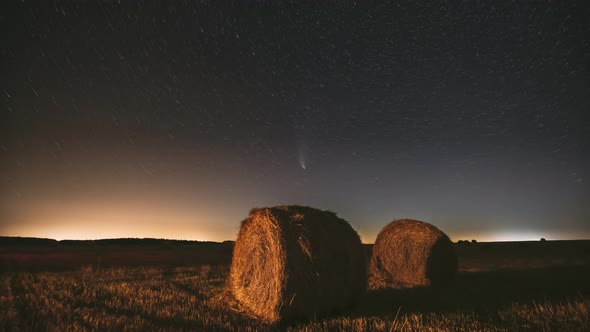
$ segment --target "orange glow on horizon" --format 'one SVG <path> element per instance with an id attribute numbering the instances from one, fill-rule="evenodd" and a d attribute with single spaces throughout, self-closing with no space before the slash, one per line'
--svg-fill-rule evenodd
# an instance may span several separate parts
<path id="1" fill-rule="evenodd" d="M 200 231 L 197 224 L 188 224 L 182 221 L 175 221 L 161 224 L 135 222 L 127 225 L 116 225 L 116 220 L 99 224 L 88 224 L 72 221 L 64 221 L 58 224 L 57 222 L 44 225 L 17 226 L 5 227 L 1 236 L 11 236 L 45 238 L 60 240 L 92 240 L 122 238 L 148 238 L 197 241 L 211 241 L 220 242 L 228 240 L 235 240 L 237 232 L 224 232 Z M 565 240 L 588 239 L 588 236 L 570 236 L 562 234 L 505 232 L 494 234 L 468 234 L 461 236 L 448 235 L 452 241 L 466 240 L 470 241 L 474 239 L 480 242 L 505 242 L 538 241 L 542 238 L 549 240 Z M 374 243 L 376 236 L 366 236 L 360 234 L 363 243 Z"/>
<path id="2" fill-rule="evenodd" d="M 207 241 L 216 241 L 235 240 L 241 218 L 223 209 L 200 206 L 196 203 L 192 206 L 161 200 L 147 199 L 142 200 L 80 201 L 37 201 L 25 208 L 15 205 L 11 217 L 12 223 L 4 225 L 0 231 L 0 236 L 13 236 L 47 238 L 59 240 L 69 239 L 74 240 L 89 240 L 113 238 L 150 238 Z M 530 230 L 511 230 L 479 232 L 475 229 L 459 232 L 450 229 L 447 233 L 453 242 L 475 239 L 479 242 L 520 241 L 537 241 L 543 238 L 550 240 L 562 240 L 590 238 L 590 234 L 585 233 L 549 232 Z M 381 227 L 373 225 L 362 226 L 352 222 L 353 228 L 357 230 L 363 243 L 373 243 Z M 212 211 L 205 215 L 200 211 Z"/>
<path id="3" fill-rule="evenodd" d="M 67 206 L 60 206 L 56 204 L 38 204 L 33 211 L 22 212 L 13 217 L 17 222 L 4 226 L 0 235 L 5 236 L 14 236 L 48 238 L 59 240 L 69 239 L 76 240 L 88 240 L 112 238 L 151 238 L 174 239 L 206 241 L 225 241 L 232 230 L 223 228 L 210 220 L 218 220 L 224 216 L 206 216 L 186 208 L 182 209 L 165 204 L 111 203 L 105 202 L 101 204 L 84 202 Z M 237 233 L 237 225 L 234 233 Z"/>

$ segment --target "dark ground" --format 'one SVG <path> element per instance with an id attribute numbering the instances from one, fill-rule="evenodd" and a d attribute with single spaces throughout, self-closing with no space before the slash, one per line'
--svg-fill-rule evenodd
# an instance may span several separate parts
<path id="1" fill-rule="evenodd" d="M 584 330 L 588 320 L 590 288 L 590 240 L 575 241 L 514 242 L 494 243 L 465 243 L 455 244 L 459 265 L 459 272 L 454 286 L 436 292 L 426 289 L 370 291 L 356 307 L 339 314 L 349 319 L 372 323 L 371 317 L 384 317 L 386 329 L 397 324 L 392 312 L 398 310 L 399 317 L 413 317 L 420 314 L 441 319 L 443 324 L 449 316 L 451 326 L 464 324 L 457 318 L 457 313 L 472 313 L 468 321 L 491 326 L 499 329 L 503 326 L 530 326 L 529 330 L 539 328 L 552 330 L 553 327 L 573 331 Z M 38 276 L 47 276 L 43 271 L 64 271 L 59 274 L 51 275 L 56 278 L 82 273 L 81 277 L 90 276 L 100 279 L 104 270 L 107 277 L 114 272 L 108 272 L 110 267 L 124 267 L 131 271 L 144 266 L 149 273 L 154 267 L 166 275 L 179 269 L 193 269 L 198 266 L 207 267 L 217 271 L 220 284 L 210 289 L 223 286 L 231 259 L 233 242 L 228 241 L 223 243 L 148 239 L 126 239 L 87 241 L 57 241 L 45 239 L 15 238 L 0 237 L 0 271 L 13 280 L 26 277 L 28 272 L 41 272 Z M 235 324 L 261 328 L 252 321 L 223 313 L 220 323 L 228 317 L 233 317 Z M 193 290 L 189 294 L 200 294 L 210 288 L 200 286 Z M 142 287 L 144 281 L 137 279 L 132 287 Z M 339 329 L 349 320 L 334 322 Z M 372 246 L 366 245 L 367 255 L 371 254 Z M 205 310 L 197 305 L 195 312 Z M 432 326 L 425 322 L 423 327 Z M 31 321 L 21 317 L 24 322 Z"/>

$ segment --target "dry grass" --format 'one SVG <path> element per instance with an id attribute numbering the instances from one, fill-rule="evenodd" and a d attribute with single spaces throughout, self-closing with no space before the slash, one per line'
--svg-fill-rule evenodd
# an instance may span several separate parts
<path id="1" fill-rule="evenodd" d="M 370 294 L 360 307 L 343 314 L 313 321 L 272 327 L 235 311 L 235 303 L 227 296 L 225 284 L 229 271 L 227 266 L 206 266 L 185 268 L 108 268 L 95 273 L 90 271 L 34 273 L 5 273 L 0 276 L 0 331 L 86 331 L 99 330 L 122 331 L 253 331 L 283 330 L 292 331 L 503 331 L 511 330 L 546 331 L 586 331 L 590 326 L 590 302 L 587 296 L 579 295 L 561 299 L 525 300 L 515 301 L 515 296 L 498 303 L 479 299 L 479 306 L 467 302 L 460 296 L 472 296 L 461 289 L 453 289 L 451 302 L 460 306 L 444 310 L 422 305 L 413 309 L 411 301 L 403 299 L 398 303 L 383 302 L 376 309 L 375 296 Z M 578 275 L 579 271 L 566 272 L 566 280 Z M 484 282 L 489 287 L 494 277 Z M 582 277 L 571 282 L 583 283 Z M 564 281 L 556 275 L 558 281 Z"/>
<path id="2" fill-rule="evenodd" d="M 460 271 L 453 286 L 434 294 L 416 289 L 369 291 L 354 308 L 316 320 L 271 326 L 241 313 L 226 284 L 230 269 L 228 265 L 201 265 L 185 267 L 157 266 L 135 266 L 135 259 L 127 267 L 97 266 L 94 259 L 66 272 L 46 272 L 33 268 L 31 273 L 16 269 L 0 271 L 0 331 L 273 331 L 277 330 L 296 331 L 590 331 L 590 261 L 588 256 L 590 241 L 539 241 L 516 243 L 480 243 L 468 246 L 457 246 Z M 17 254 L 29 250 L 25 247 L 6 247 L 0 252 Z M 177 255 L 188 255 L 178 263 L 192 258 L 196 249 L 175 251 Z M 195 254 L 199 257 L 208 257 L 208 248 Z M 69 252 L 73 255 L 81 250 L 73 246 Z M 75 256 L 75 261 L 66 265 L 72 266 L 80 260 Z M 138 256 L 141 248 L 133 248 Z M 222 261 L 229 261 L 229 257 L 222 257 Z"/>
<path id="3" fill-rule="evenodd" d="M 253 209 L 247 218 L 242 222 L 234 250 L 230 278 L 231 290 L 240 303 L 250 312 L 265 321 L 273 323 L 284 320 L 315 318 L 347 307 L 357 301 L 366 289 L 365 255 L 359 236 L 346 221 L 337 217 L 334 213 L 301 206 L 281 206 L 272 208 Z"/>

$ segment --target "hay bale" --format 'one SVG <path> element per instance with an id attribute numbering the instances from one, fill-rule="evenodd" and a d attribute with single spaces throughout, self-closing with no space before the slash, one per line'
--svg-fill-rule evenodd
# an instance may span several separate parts
<path id="1" fill-rule="evenodd" d="M 233 254 L 230 276 L 230 288 L 236 299 L 249 311 L 263 320 L 271 323 L 293 319 L 309 319 L 341 309 L 354 303 L 366 291 L 366 260 L 360 238 L 347 221 L 339 218 L 332 212 L 301 206 L 279 206 L 270 208 L 252 209 L 246 219 L 242 221 Z"/>
<path id="2" fill-rule="evenodd" d="M 390 288 L 439 287 L 447 285 L 453 281 L 457 270 L 457 260 L 453 245 L 447 235 L 431 224 L 411 219 L 403 219 L 392 222 L 383 228 L 378 235 L 373 248 L 373 252 L 369 268 L 369 288 L 373 289 Z"/>

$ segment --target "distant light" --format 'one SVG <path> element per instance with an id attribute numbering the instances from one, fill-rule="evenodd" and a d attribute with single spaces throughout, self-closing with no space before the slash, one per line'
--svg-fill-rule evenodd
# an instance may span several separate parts
<path id="1" fill-rule="evenodd" d="M 524 231 L 520 232 L 516 231 L 514 232 L 506 232 L 491 234 L 485 238 L 486 241 L 497 242 L 502 242 L 523 241 L 538 241 L 542 238 L 552 238 L 552 237 L 542 233 L 528 231 Z"/>

